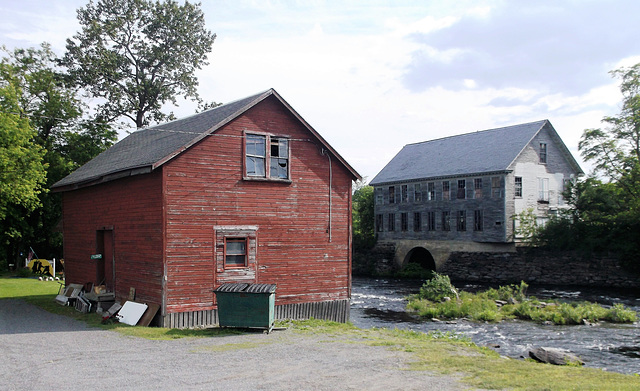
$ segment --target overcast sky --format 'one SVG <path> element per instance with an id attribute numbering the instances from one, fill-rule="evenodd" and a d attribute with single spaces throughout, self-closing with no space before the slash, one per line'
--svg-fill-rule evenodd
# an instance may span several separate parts
<path id="1" fill-rule="evenodd" d="M 207 28 L 218 35 L 209 58 L 210 65 L 199 73 L 199 93 L 205 101 L 229 102 L 273 87 L 362 175 L 370 181 L 405 144 L 548 118 L 586 172 L 590 170 L 576 150 L 583 129 L 600 127 L 602 116 L 618 114 L 621 100 L 617 81 L 608 74 L 610 70 L 640 62 L 640 1 L 530 1 L 320 1 L 215 1 L 203 0 Z M 75 11 L 89 0 L 0 0 L 0 43 L 10 48 L 36 46 L 46 40 L 60 56 L 65 52 L 65 41 L 79 30 Z M 172 111 L 179 117 L 192 114 L 196 106 L 186 101 Z"/>

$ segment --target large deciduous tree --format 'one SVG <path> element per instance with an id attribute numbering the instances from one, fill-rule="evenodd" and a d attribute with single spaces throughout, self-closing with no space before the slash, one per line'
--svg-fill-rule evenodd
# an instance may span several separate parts
<path id="1" fill-rule="evenodd" d="M 177 104 L 177 96 L 199 100 L 196 88 L 198 84 L 195 72 L 204 66 L 216 36 L 205 28 L 204 16 L 199 4 L 185 2 L 182 6 L 172 0 L 157 1 L 141 0 L 99 0 L 79 9 L 77 15 L 82 29 L 71 39 L 67 39 L 67 52 L 63 60 L 70 72 L 92 96 L 105 99 L 100 105 L 100 113 L 109 120 L 124 117 L 131 119 L 138 128 L 168 118 L 161 110 L 165 103 Z"/>
<path id="2" fill-rule="evenodd" d="M 604 117 L 602 121 L 606 126 L 602 128 L 589 129 L 585 130 L 579 144 L 580 151 L 585 160 L 594 162 L 594 167 L 597 174 L 603 175 L 619 186 L 629 207 L 640 208 L 640 63 L 631 67 L 614 70 L 611 74 L 621 79 L 620 90 L 623 96 L 621 112 L 617 115 Z"/>
<path id="3" fill-rule="evenodd" d="M 14 86 L 17 93 L 13 112 L 19 113 L 21 119 L 28 122 L 33 132 L 29 140 L 30 145 L 42 151 L 41 162 L 47 167 L 45 189 L 111 145 L 117 138 L 117 134 L 102 118 L 89 116 L 87 108 L 82 102 L 68 75 L 58 65 L 58 59 L 46 43 L 37 48 L 5 50 L 6 54 L 0 61 L 1 68 L 12 71 L 0 73 L 0 84 Z M 59 194 L 42 191 L 37 195 L 36 209 L 13 204 L 7 208 L 5 218 L 0 225 L 0 260 L 16 258 L 17 254 L 32 245 L 41 256 L 58 258 L 61 254 L 62 235 L 54 229 L 61 218 L 61 202 Z M 18 145 L 18 140 L 5 137 L 1 138 L 13 147 Z"/>

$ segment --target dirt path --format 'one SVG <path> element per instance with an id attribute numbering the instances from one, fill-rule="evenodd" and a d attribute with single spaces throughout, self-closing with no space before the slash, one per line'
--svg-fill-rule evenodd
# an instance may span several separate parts
<path id="1" fill-rule="evenodd" d="M 66 317 L 52 314 L 19 300 L 0 300 L 0 390 L 48 390 L 52 389 L 81 390 L 104 388 L 126 390 L 345 390 L 460 390 L 469 388 L 454 379 L 429 373 L 406 370 L 412 357 L 407 353 L 340 340 L 335 337 L 300 334 L 289 330 L 274 332 L 268 335 L 260 333 L 212 338 L 183 339 L 172 341 L 155 341 L 123 336 L 115 332 L 92 328 Z"/>

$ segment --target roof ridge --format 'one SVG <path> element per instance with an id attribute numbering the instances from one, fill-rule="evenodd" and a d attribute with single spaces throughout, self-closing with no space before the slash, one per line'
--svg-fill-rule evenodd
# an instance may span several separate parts
<path id="1" fill-rule="evenodd" d="M 464 133 L 442 137 L 428 140 L 411 143 L 406 144 L 405 147 L 408 146 L 428 143 L 438 141 L 459 137 L 481 133 L 502 130 L 504 129 L 530 125 L 537 123 L 543 123 L 549 119 L 544 119 L 542 120 L 534 121 L 513 125 L 504 126 L 495 128 L 480 130 Z"/>
<path id="2" fill-rule="evenodd" d="M 203 114 L 208 113 L 215 110 L 220 109 L 244 100 L 252 100 L 258 97 L 276 91 L 272 88 L 263 91 L 243 98 L 236 99 L 232 101 L 218 105 L 218 106 L 210 108 L 201 112 L 197 112 L 183 117 L 177 118 L 173 120 L 150 126 L 138 129 L 135 131 L 150 130 L 154 130 L 154 128 L 158 128 L 180 121 L 184 121 Z"/>

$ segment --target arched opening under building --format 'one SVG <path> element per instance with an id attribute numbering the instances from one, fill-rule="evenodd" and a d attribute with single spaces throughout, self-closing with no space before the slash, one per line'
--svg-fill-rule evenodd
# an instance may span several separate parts
<path id="1" fill-rule="evenodd" d="M 426 249 L 422 247 L 416 247 L 408 252 L 403 263 L 403 267 L 406 267 L 411 264 L 418 265 L 424 269 L 432 271 L 436 271 L 436 266 L 435 261 L 431 253 Z"/>

